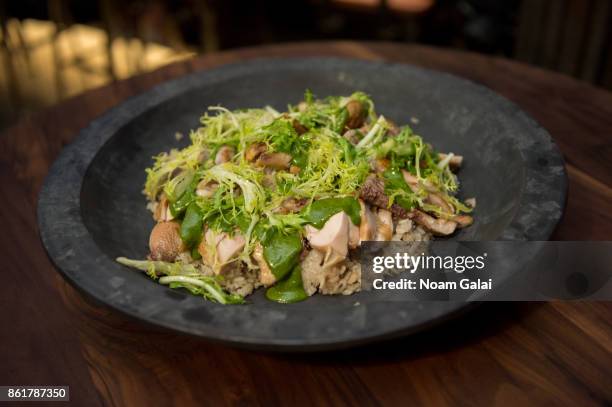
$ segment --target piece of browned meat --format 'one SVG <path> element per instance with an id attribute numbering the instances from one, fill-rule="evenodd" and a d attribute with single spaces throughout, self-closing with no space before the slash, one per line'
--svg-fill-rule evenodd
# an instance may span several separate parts
<path id="1" fill-rule="evenodd" d="M 397 204 L 392 204 L 389 209 L 389 199 L 384 190 L 384 181 L 380 178 L 374 175 L 370 175 L 366 180 L 361 188 L 360 197 L 369 204 L 377 207 L 390 210 L 394 218 L 399 219 L 409 218 L 411 215 L 411 211 L 409 211 Z"/>

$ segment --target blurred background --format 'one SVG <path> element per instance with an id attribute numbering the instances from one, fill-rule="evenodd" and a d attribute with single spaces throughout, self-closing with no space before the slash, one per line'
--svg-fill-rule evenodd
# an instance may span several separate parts
<path id="1" fill-rule="evenodd" d="M 0 131 L 23 115 L 103 84 L 151 70 L 172 62 L 220 50 L 278 42 L 336 39 L 375 40 L 410 42 L 461 49 L 506 57 L 564 73 L 605 88 L 612 90 L 612 0 L 254 0 L 89 0 L 0 0 Z"/>

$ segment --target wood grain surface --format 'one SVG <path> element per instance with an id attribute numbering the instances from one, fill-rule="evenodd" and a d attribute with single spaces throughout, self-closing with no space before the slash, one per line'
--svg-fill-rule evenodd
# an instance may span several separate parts
<path id="1" fill-rule="evenodd" d="M 612 401 L 612 304 L 579 302 L 525 303 L 489 303 L 450 323 L 408 338 L 347 351 L 297 355 L 267 354 L 238 350 L 157 329 L 132 320 L 87 300 L 64 282 L 48 260 L 39 241 L 35 213 L 37 195 L 48 168 L 59 153 L 90 120 L 127 98 L 162 82 L 190 72 L 257 57 L 331 55 L 409 63 L 454 73 L 492 88 L 521 106 L 552 134 L 565 156 L 570 183 L 566 213 L 553 238 L 560 240 L 610 240 L 612 229 L 612 94 L 560 75 L 498 58 L 418 46 L 377 43 L 330 42 L 281 45 L 238 50 L 200 57 L 91 91 L 25 119 L 0 136 L 0 206 L 2 277 L 0 288 L 0 385 L 34 384 L 43 385 L 70 385 L 71 404 L 132 406 L 147 405 L 458 405 L 610 405 Z"/>

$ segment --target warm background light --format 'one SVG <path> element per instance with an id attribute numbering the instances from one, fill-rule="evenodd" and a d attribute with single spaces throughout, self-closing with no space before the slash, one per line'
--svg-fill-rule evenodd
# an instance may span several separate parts
<path id="1" fill-rule="evenodd" d="M 0 102 L 2 106 L 9 107 L 11 103 L 10 97 L 17 97 L 21 105 L 27 106 L 27 110 L 32 110 L 52 104 L 60 100 L 112 81 L 155 69 L 166 64 L 193 56 L 193 52 L 180 51 L 163 45 L 134 38 L 116 38 L 109 44 L 110 39 L 104 30 L 92 26 L 77 24 L 60 31 L 54 22 L 29 19 L 22 21 L 12 20 L 7 22 L 8 45 L 11 49 L 11 53 L 4 52 L 0 54 L 0 65 L 6 70 L 0 77 Z"/>

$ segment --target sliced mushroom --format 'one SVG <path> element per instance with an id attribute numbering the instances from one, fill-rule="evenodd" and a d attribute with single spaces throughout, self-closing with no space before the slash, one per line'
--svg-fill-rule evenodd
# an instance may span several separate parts
<path id="1" fill-rule="evenodd" d="M 198 184 L 196 188 L 196 195 L 201 196 L 199 197 L 209 198 L 213 196 L 219 187 L 218 183 L 214 181 L 207 181 L 203 180 L 198 183 Z"/>
<path id="2" fill-rule="evenodd" d="M 463 228 L 469 226 L 473 224 L 473 220 L 472 216 L 466 215 L 457 215 L 453 217 L 452 216 L 451 220 L 457 223 L 459 228 Z"/>
<path id="3" fill-rule="evenodd" d="M 206 149 L 203 149 L 198 153 L 197 160 L 199 163 L 203 163 L 207 160 L 208 160 L 210 152 Z"/>
<path id="4" fill-rule="evenodd" d="M 384 209 L 379 209 L 377 213 L 377 231 L 375 239 L 377 241 L 387 241 L 391 240 L 393 233 L 393 223 L 392 216 L 391 212 Z"/>
<path id="5" fill-rule="evenodd" d="M 457 226 L 457 222 L 451 220 L 441 219 L 437 219 L 419 210 L 415 210 L 413 214 L 413 220 L 422 226 L 427 230 L 431 232 L 436 235 L 444 236 L 452 234 L 455 230 Z"/>
<path id="6" fill-rule="evenodd" d="M 389 160 L 385 158 L 380 158 L 372 161 L 371 162 L 371 166 L 373 170 L 377 173 L 382 173 L 386 171 L 390 166 L 391 164 Z"/>
<path id="7" fill-rule="evenodd" d="M 360 242 L 365 241 L 369 241 L 373 240 L 376 236 L 376 226 L 377 228 L 376 216 L 372 212 L 364 201 L 360 199 L 359 201 L 360 207 L 360 214 L 361 220 L 359 228 L 359 234 Z"/>
<path id="8" fill-rule="evenodd" d="M 292 125 L 298 134 L 299 136 L 308 132 L 308 128 L 307 128 L 303 125 L 296 119 L 295 118 L 292 122 Z"/>
<path id="9" fill-rule="evenodd" d="M 154 219 L 158 222 L 164 222 L 173 220 L 174 218 L 170 210 L 170 204 L 165 194 L 162 194 L 159 203 L 155 206 Z"/>
<path id="10" fill-rule="evenodd" d="M 231 160 L 235 153 L 235 149 L 230 146 L 225 145 L 221 147 L 220 147 L 215 157 L 215 164 L 221 164 L 227 162 Z"/>
<path id="11" fill-rule="evenodd" d="M 345 258 L 348 253 L 349 227 L 350 219 L 343 211 L 331 216 L 320 231 L 311 227 L 306 230 L 308 239 L 311 246 L 312 247 L 323 252 L 327 252 L 330 250 Z"/>
<path id="12" fill-rule="evenodd" d="M 428 195 L 425 201 L 430 204 L 439 207 L 441 211 L 449 215 L 454 213 L 454 208 L 440 195 L 436 193 L 432 192 L 428 194 Z"/>
<path id="13" fill-rule="evenodd" d="M 266 173 L 265 171 L 264 174 L 262 181 L 262 185 L 267 189 L 271 190 L 275 190 L 277 186 L 277 183 L 276 178 L 274 172 Z"/>
<path id="14" fill-rule="evenodd" d="M 277 211 L 282 214 L 297 213 L 308 203 L 308 199 L 304 198 L 297 198 L 291 197 L 284 200 L 281 204 Z"/>
<path id="15" fill-rule="evenodd" d="M 250 145 L 247 149 L 245 153 L 245 159 L 249 162 L 253 162 L 262 154 L 267 151 L 267 145 L 264 143 L 255 143 Z"/>
<path id="16" fill-rule="evenodd" d="M 346 127 L 350 129 L 355 129 L 361 127 L 365 121 L 366 111 L 363 105 L 360 101 L 352 99 L 345 106 L 348 113 L 348 117 L 346 123 Z"/>
<path id="17" fill-rule="evenodd" d="M 419 182 L 419 179 L 406 170 L 402 170 L 402 174 L 405 181 L 411 189 L 416 190 L 421 186 L 429 192 L 438 192 L 436 188 L 427 180 Z"/>
<path id="18" fill-rule="evenodd" d="M 476 199 L 477 198 L 473 197 L 465 200 L 465 204 L 472 209 L 476 207 Z"/>
<path id="19" fill-rule="evenodd" d="M 258 241 L 253 251 L 252 256 L 255 260 L 259 267 L 259 279 L 262 285 L 269 286 L 275 283 L 276 279 L 263 255 L 263 248 Z"/>
<path id="20" fill-rule="evenodd" d="M 150 257 L 155 260 L 171 262 L 175 260 L 178 255 L 186 249 L 180 236 L 180 226 L 178 223 L 170 221 L 171 222 L 160 222 L 155 225 L 151 232 L 149 239 Z"/>
<path id="21" fill-rule="evenodd" d="M 455 155 L 453 154 L 448 162 L 450 169 L 454 171 L 459 169 L 461 167 L 463 160 L 463 156 L 459 155 Z M 443 160 L 447 158 L 448 154 L 440 153 L 439 152 L 438 156 L 440 160 Z"/>
<path id="22" fill-rule="evenodd" d="M 260 155 L 256 162 L 256 165 L 270 168 L 278 170 L 285 170 L 289 168 L 292 159 L 291 155 L 285 153 L 279 152 L 274 153 L 264 153 Z"/>

